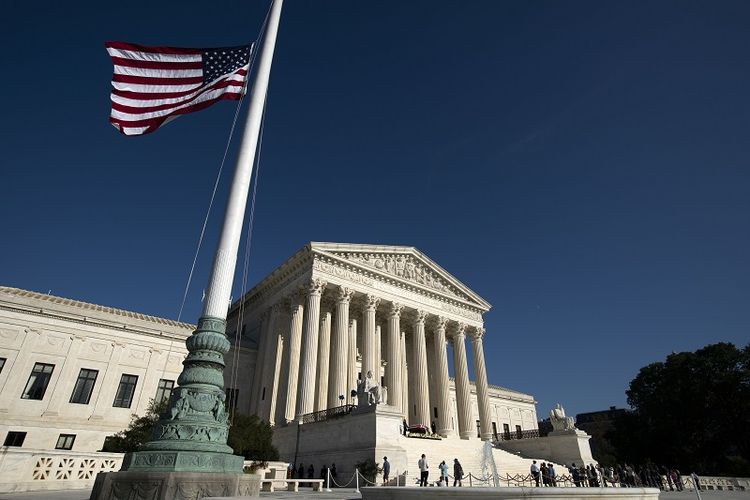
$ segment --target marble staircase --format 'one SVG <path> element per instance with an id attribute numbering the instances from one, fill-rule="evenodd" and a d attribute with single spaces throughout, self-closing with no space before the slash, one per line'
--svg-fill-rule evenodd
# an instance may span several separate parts
<path id="1" fill-rule="evenodd" d="M 422 454 L 426 455 L 430 469 L 430 482 L 434 483 L 439 477 L 438 466 L 444 459 L 449 468 L 449 474 L 453 476 L 453 459 L 458 458 L 467 477 L 470 472 L 474 477 L 482 477 L 481 464 L 484 442 L 477 438 L 462 440 L 456 437 L 452 437 L 436 440 L 402 437 L 400 444 L 407 452 L 408 467 L 407 484 L 412 485 L 419 476 L 417 464 Z M 538 463 L 550 461 L 545 458 L 525 458 L 497 448 L 493 448 L 493 455 L 499 475 L 504 478 L 506 474 L 513 476 L 527 476 L 533 459 Z M 568 472 L 566 468 L 559 464 L 554 464 L 558 475 Z"/>

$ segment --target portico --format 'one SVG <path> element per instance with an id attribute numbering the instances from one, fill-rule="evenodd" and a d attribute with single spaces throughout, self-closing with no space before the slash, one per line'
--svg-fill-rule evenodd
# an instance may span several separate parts
<path id="1" fill-rule="evenodd" d="M 472 420 L 471 391 L 468 375 L 467 335 L 470 339 L 481 440 L 489 440 L 492 435 L 483 340 L 485 333 L 482 315 L 491 308 L 487 302 L 414 247 L 324 243 L 313 242 L 305 246 L 251 290 L 233 306 L 228 322 L 230 332 L 241 311 L 250 312 L 239 327 L 257 334 L 258 356 L 250 391 L 255 396 L 251 410 L 276 427 L 302 420 L 304 415 L 352 402 L 351 391 L 356 389 L 358 380 L 370 370 L 385 396 L 386 403 L 412 425 L 419 424 L 429 427 L 434 423 L 438 434 L 466 439 L 477 434 Z M 450 394 L 449 362 L 455 375 L 455 404 Z"/>

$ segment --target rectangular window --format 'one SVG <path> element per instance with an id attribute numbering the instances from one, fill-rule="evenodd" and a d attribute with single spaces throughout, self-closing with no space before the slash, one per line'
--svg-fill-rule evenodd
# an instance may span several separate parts
<path id="1" fill-rule="evenodd" d="M 238 399 L 239 389 L 233 388 L 226 388 L 226 403 L 228 411 L 234 411 L 236 407 Z"/>
<path id="2" fill-rule="evenodd" d="M 5 362 L 6 364 L 6 358 L 0 358 L 0 372 L 1 374 L 4 367 Z"/>
<path id="3" fill-rule="evenodd" d="M 477 436 L 479 438 L 481 438 L 481 431 L 480 420 L 476 420 Z"/>
<path id="4" fill-rule="evenodd" d="M 57 443 L 55 449 L 67 450 L 71 450 L 76 436 L 71 434 L 60 434 L 58 438 Z"/>
<path id="5" fill-rule="evenodd" d="M 492 430 L 493 436 L 495 441 L 498 441 L 497 424 L 494 422 L 492 422 Z"/>
<path id="6" fill-rule="evenodd" d="M 434 418 L 437 419 L 438 417 L 438 409 L 437 407 L 433 407 L 434 413 Z"/>
<path id="7" fill-rule="evenodd" d="M 6 436 L 3 446 L 8 446 L 21 447 L 25 439 L 27 432 L 9 431 Z"/>
<path id="8" fill-rule="evenodd" d="M 520 425 L 516 425 L 516 434 L 518 439 L 522 439 L 523 435 L 522 433 L 522 429 Z"/>
<path id="9" fill-rule="evenodd" d="M 27 399 L 42 400 L 44 396 L 55 365 L 42 363 L 35 363 L 31 373 L 21 397 L 23 399 Z"/>
<path id="10" fill-rule="evenodd" d="M 98 371 L 89 369 L 82 368 L 79 373 L 79 375 L 70 398 L 70 403 L 88 404 L 98 375 Z"/>
<path id="11" fill-rule="evenodd" d="M 121 378 L 113 404 L 113 407 L 130 408 L 138 378 L 136 375 L 123 374 Z"/>
<path id="12" fill-rule="evenodd" d="M 510 429 L 509 424 L 505 423 L 503 425 L 503 431 L 505 439 L 508 440 L 510 439 Z"/>
<path id="13" fill-rule="evenodd" d="M 170 399 L 174 386 L 174 380 L 160 379 L 158 385 L 157 392 L 155 398 L 155 404 L 159 404 Z"/>

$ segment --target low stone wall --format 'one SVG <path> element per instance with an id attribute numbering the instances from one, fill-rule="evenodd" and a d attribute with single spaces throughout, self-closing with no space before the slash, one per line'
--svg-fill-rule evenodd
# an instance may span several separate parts
<path id="1" fill-rule="evenodd" d="M 119 471 L 122 462 L 123 454 L 115 453 L 81 452 L 58 450 L 44 450 L 9 447 L 0 447 L 0 493 L 48 490 L 83 489 L 91 488 L 98 473 L 104 472 Z"/>
<path id="2" fill-rule="evenodd" d="M 490 488 L 452 488 L 381 487 L 377 488 L 361 488 L 362 500 L 405 500 L 429 498 L 491 499 L 514 500 L 527 500 L 531 497 L 546 500 L 571 500 L 575 499 L 592 500 L 658 500 L 660 490 L 653 488 L 522 488 L 512 487 Z"/>

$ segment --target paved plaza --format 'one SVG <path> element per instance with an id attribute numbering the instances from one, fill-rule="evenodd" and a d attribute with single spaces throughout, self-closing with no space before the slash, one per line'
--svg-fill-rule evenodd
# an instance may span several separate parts
<path id="1" fill-rule="evenodd" d="M 298 493 L 290 492 L 262 492 L 260 498 L 271 499 L 292 499 L 311 498 L 323 500 L 341 500 L 360 499 L 361 495 L 353 489 L 334 489 L 330 492 L 313 492 L 309 489 L 301 488 Z M 90 490 L 66 490 L 64 491 L 49 491 L 18 493 L 10 493 L 0 494 L 0 500 L 89 500 Z M 702 491 L 700 500 L 750 500 L 750 491 Z M 662 492 L 659 500 L 697 500 L 697 495 L 692 491 L 685 491 L 681 492 Z"/>

